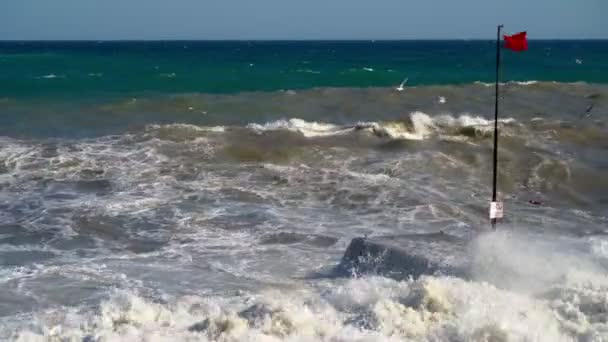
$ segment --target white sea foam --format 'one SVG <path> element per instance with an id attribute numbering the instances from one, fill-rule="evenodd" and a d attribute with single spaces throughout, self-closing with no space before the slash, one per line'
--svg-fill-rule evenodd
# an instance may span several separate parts
<path id="1" fill-rule="evenodd" d="M 521 85 L 525 86 L 537 84 L 540 82 L 536 80 L 530 80 L 528 81 L 515 81 L 501 82 L 498 84 L 503 85 Z M 477 84 L 482 85 L 486 87 L 491 87 L 495 86 L 495 83 L 490 83 L 479 81 L 475 81 L 474 84 Z"/>
<path id="2" fill-rule="evenodd" d="M 424 112 L 414 112 L 410 114 L 410 121 L 411 125 L 401 122 L 360 122 L 353 126 L 349 125 L 340 126 L 336 124 L 319 122 L 310 122 L 296 118 L 285 120 L 274 121 L 263 124 L 251 123 L 247 127 L 259 132 L 282 130 L 287 130 L 299 133 L 308 138 L 342 135 L 359 131 L 368 131 L 375 135 L 383 137 L 389 137 L 393 139 L 416 140 L 422 140 L 431 136 L 436 133 L 441 133 L 441 129 L 449 129 L 465 127 L 474 127 L 480 130 L 490 130 L 493 126 L 493 121 L 477 116 L 463 115 L 456 117 L 448 115 L 443 115 L 432 117 Z M 500 119 L 501 124 L 510 124 L 516 121 L 511 118 Z"/>
<path id="3" fill-rule="evenodd" d="M 410 119 L 412 124 L 412 128 L 407 127 L 404 123 L 396 122 L 391 122 L 379 123 L 375 122 L 359 123 L 357 127 L 367 129 L 372 131 L 374 134 L 382 136 L 387 136 L 393 139 L 422 140 L 431 135 L 434 124 L 433 119 L 427 114 L 420 112 L 415 112 L 410 115 Z"/>
<path id="4" fill-rule="evenodd" d="M 150 297 L 138 295 L 137 291 L 123 290 L 115 292 L 97 308 L 93 307 L 52 308 L 32 315 L 0 319 L 0 339 L 23 341 L 77 340 L 96 341 L 193 341 L 428 341 L 600 341 L 608 337 L 608 326 L 604 309 L 607 305 L 608 277 L 584 254 L 589 247 L 598 256 L 605 256 L 603 243 L 595 240 L 588 244 L 573 244 L 572 240 L 500 232 L 481 235 L 472 251 L 476 261 L 475 272 L 470 279 L 426 275 L 418 280 L 398 281 L 373 276 L 346 280 L 322 280 L 313 285 L 299 282 L 297 288 L 269 289 L 258 292 L 223 296 Z M 71 274 L 72 279 L 101 279 L 112 284 L 143 285 L 129 283 L 123 275 L 116 273 L 109 267 L 90 262 L 79 266 L 40 266 L 30 270 L 15 270 L 13 274 L 0 276 L 4 280 L 17 280 L 39 274 L 58 275 Z M 267 169 L 291 174 L 301 169 L 293 166 L 266 165 Z M 353 172 L 347 175 L 375 183 L 387 179 Z"/>
<path id="5" fill-rule="evenodd" d="M 489 120 L 479 116 L 473 116 L 465 114 L 460 116 L 456 117 L 449 115 L 442 115 L 438 116 L 434 119 L 434 123 L 441 125 L 456 127 L 472 127 L 476 126 L 481 127 L 486 126 L 490 126 L 494 124 L 494 120 Z M 503 119 L 499 119 L 499 122 L 506 124 L 510 124 L 516 121 L 512 118 L 505 118 Z"/>
<path id="6" fill-rule="evenodd" d="M 285 130 L 298 132 L 307 137 L 319 137 L 328 136 L 347 133 L 350 130 L 334 124 L 314 122 L 308 122 L 301 119 L 294 118 L 287 120 L 279 120 L 260 125 L 261 124 L 249 124 L 247 127 L 256 131 L 262 132 L 262 131 Z"/>
<path id="7" fill-rule="evenodd" d="M 457 340 L 468 341 L 547 341 L 600 340 L 606 337 L 608 327 L 602 313 L 592 308 L 604 307 L 607 303 L 604 284 L 593 281 L 586 284 L 576 283 L 554 288 L 545 295 L 533 296 L 499 289 L 487 283 L 469 281 L 448 277 L 423 277 L 415 281 L 400 282 L 378 277 L 367 277 L 347 281 L 341 284 L 333 283 L 297 290 L 271 290 L 257 294 L 232 297 L 206 297 L 190 296 L 172 299 L 163 304 L 123 291 L 116 292 L 96 310 L 61 309 L 38 314 L 25 329 L 23 322 L 11 336 L 18 341 L 37 341 L 78 339 L 124 341 L 142 340 L 153 341 L 188 341 L 192 340 L 215 341 L 435 341 Z"/>
<path id="8" fill-rule="evenodd" d="M 513 81 L 508 83 L 512 83 L 520 85 L 533 85 L 538 83 L 539 82 L 535 80 L 532 80 L 528 81 Z"/>
<path id="9" fill-rule="evenodd" d="M 52 74 L 48 74 L 39 77 L 37 78 L 44 79 L 52 79 L 61 78 L 65 78 L 65 76 L 63 75 Z"/>
<path id="10" fill-rule="evenodd" d="M 202 132 L 210 132 L 221 133 L 225 132 L 226 128 L 225 126 L 200 126 L 191 124 L 175 123 L 177 124 L 157 125 L 150 125 L 146 127 L 150 130 L 167 129 L 181 129 Z"/>
<path id="11" fill-rule="evenodd" d="M 321 74 L 321 72 L 316 70 L 308 69 L 298 69 L 297 72 L 300 73 L 306 73 L 317 74 Z"/>

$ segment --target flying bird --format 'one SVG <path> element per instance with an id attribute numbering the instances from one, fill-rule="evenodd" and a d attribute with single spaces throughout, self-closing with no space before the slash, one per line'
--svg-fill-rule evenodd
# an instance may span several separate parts
<path id="1" fill-rule="evenodd" d="M 407 83 L 408 79 L 409 78 L 405 78 L 401 84 L 396 88 L 394 89 L 400 92 L 404 90 L 404 85 Z"/>

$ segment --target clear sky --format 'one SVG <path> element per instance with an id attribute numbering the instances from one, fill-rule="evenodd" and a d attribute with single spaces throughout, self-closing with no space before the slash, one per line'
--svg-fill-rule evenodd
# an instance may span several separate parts
<path id="1" fill-rule="evenodd" d="M 608 38 L 608 0 L 351 0 L 0 0 L 0 40 L 41 39 L 83 39 L 98 40 L 121 39 L 378 39 L 435 39 L 448 38 L 461 39 L 494 38 L 496 24 L 503 23 L 507 31 L 527 30 L 530 38 Z"/>

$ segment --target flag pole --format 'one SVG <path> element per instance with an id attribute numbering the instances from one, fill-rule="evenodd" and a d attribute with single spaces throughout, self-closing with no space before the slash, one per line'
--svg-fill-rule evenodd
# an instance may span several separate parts
<path id="1" fill-rule="evenodd" d="M 495 95 L 495 106 L 494 129 L 494 136 L 493 159 L 493 180 L 492 201 L 490 213 L 492 229 L 496 229 L 496 217 L 492 214 L 492 210 L 496 204 L 497 200 L 497 183 L 498 149 L 498 115 L 499 93 L 499 78 L 500 56 L 500 35 L 503 25 L 498 25 L 497 29 L 496 50 L 496 72 Z"/>

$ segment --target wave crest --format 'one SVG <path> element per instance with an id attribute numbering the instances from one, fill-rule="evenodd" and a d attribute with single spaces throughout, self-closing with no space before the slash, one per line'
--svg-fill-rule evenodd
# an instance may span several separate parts
<path id="1" fill-rule="evenodd" d="M 40 314 L 38 319 L 33 321 L 32 328 L 15 332 L 18 341 L 57 339 L 94 341 L 107 340 L 120 341 L 173 339 L 179 341 L 199 339 L 211 341 L 360 341 L 367 340 L 384 341 L 411 340 L 515 340 L 559 341 L 583 339 L 590 336 L 602 337 L 606 330 L 600 314 L 591 308 L 605 306 L 605 296 L 601 295 L 603 288 L 594 283 L 587 289 L 568 287 L 563 291 L 552 291 L 551 295 L 536 297 L 503 290 L 484 282 L 473 282 L 451 277 L 428 277 L 402 282 L 379 277 L 350 279 L 343 284 L 315 290 L 281 291 L 274 290 L 254 295 L 243 295 L 229 299 L 192 296 L 169 300 L 165 305 L 126 291 L 117 292 L 97 310 L 67 309 Z M 581 296 L 589 309 L 578 311 Z"/>
<path id="2" fill-rule="evenodd" d="M 274 121 L 263 124 L 251 123 L 247 127 L 259 133 L 270 131 L 285 130 L 301 134 L 307 138 L 326 137 L 347 134 L 360 131 L 366 131 L 376 136 L 402 140 L 423 140 L 435 135 L 463 135 L 471 137 L 484 136 L 493 129 L 493 121 L 478 116 L 464 115 L 456 117 L 449 115 L 443 115 L 434 117 L 422 112 L 412 112 L 407 120 L 403 121 L 371 122 L 360 122 L 354 125 L 338 125 L 330 123 L 316 122 L 310 122 L 296 118 Z M 513 118 L 500 119 L 500 124 L 509 124 L 515 122 Z"/>
<path id="3" fill-rule="evenodd" d="M 334 124 L 318 122 L 310 122 L 297 118 L 293 118 L 288 120 L 280 120 L 262 124 L 258 124 L 254 123 L 247 125 L 248 128 L 258 132 L 281 130 L 286 130 L 299 133 L 308 138 L 329 136 L 347 133 L 351 129 L 348 127 L 342 127 Z"/>

